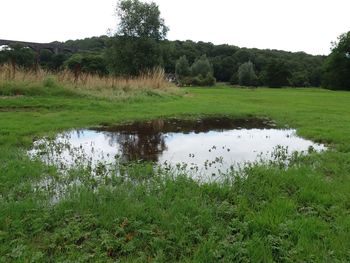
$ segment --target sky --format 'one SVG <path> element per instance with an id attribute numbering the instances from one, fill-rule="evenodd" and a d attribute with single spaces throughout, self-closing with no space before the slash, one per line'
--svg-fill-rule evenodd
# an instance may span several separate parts
<path id="1" fill-rule="evenodd" d="M 331 42 L 336 40 L 339 35 L 350 30 L 350 0 L 154 0 L 159 6 L 161 14 L 170 30 L 168 34 L 168 40 L 188 40 L 210 42 L 217 44 L 229 44 L 244 47 L 266 49 L 276 49 L 296 52 L 301 51 L 317 55 L 326 55 L 330 53 Z M 4 39 L 37 42 L 63 41 L 103 35 L 116 28 L 117 22 L 115 11 L 117 0 L 1 0 L 0 15 L 0 39 Z"/>

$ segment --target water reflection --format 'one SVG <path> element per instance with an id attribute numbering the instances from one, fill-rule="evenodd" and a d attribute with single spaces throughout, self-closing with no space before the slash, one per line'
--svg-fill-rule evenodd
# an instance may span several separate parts
<path id="1" fill-rule="evenodd" d="M 232 129 L 239 129 L 264 128 L 273 126 L 273 123 L 268 120 L 260 119 L 232 119 L 223 117 L 221 118 L 207 118 L 196 120 L 181 120 L 177 119 L 163 120 L 162 119 L 145 122 L 139 122 L 111 127 L 100 127 L 93 130 L 103 133 L 108 141 L 110 146 L 119 145 L 121 160 L 128 161 L 136 161 L 141 160 L 145 161 L 158 162 L 163 153 L 169 150 L 166 141 L 171 140 L 181 134 L 185 135 L 194 134 L 206 133 L 214 131 L 219 132 Z M 186 141 L 187 136 L 176 142 L 176 147 L 180 147 L 184 144 L 181 140 Z M 190 144 L 186 143 L 188 151 L 191 147 Z M 174 148 L 169 151 L 174 152 Z"/>
<path id="2" fill-rule="evenodd" d="M 149 161 L 160 164 L 175 166 L 180 163 L 185 165 L 187 169 L 199 174 L 216 175 L 248 162 L 254 162 L 258 160 L 267 160 L 274 158 L 272 154 L 277 146 L 283 149 L 288 149 L 288 154 L 295 152 L 307 152 L 311 147 L 317 151 L 326 149 L 323 145 L 316 144 L 311 141 L 298 137 L 294 129 L 281 130 L 273 128 L 274 124 L 270 121 L 265 119 L 239 119 L 233 120 L 229 118 L 207 118 L 199 120 L 180 120 L 176 119 L 151 121 L 142 123 L 141 122 L 111 127 L 100 127 L 88 130 L 71 131 L 58 135 L 52 145 L 65 145 L 42 154 L 42 158 L 49 163 L 64 162 L 68 167 L 76 164 L 74 157 L 76 150 L 80 151 L 89 161 L 93 165 L 102 160 L 108 163 L 115 161 L 115 155 L 123 162 L 138 161 Z M 30 154 L 34 155 L 39 152 L 35 148 Z M 36 142 L 36 146 L 42 145 L 44 140 Z"/>

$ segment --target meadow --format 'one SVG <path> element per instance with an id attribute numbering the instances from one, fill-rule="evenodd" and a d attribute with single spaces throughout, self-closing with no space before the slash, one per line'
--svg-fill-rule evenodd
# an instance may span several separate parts
<path id="1" fill-rule="evenodd" d="M 47 76 L 29 83 L 24 83 L 17 79 L 8 82 L 6 75 L 0 86 L 0 262 L 350 262 L 350 93 L 308 88 L 269 89 L 265 88 L 247 89 L 223 86 L 209 88 L 161 89 L 136 89 L 131 96 L 112 92 L 100 89 L 88 91 Z M 38 186 L 37 182 L 45 178 L 60 181 L 60 175 L 56 167 L 46 166 L 38 160 L 30 160 L 26 153 L 34 141 L 42 136 L 53 136 L 58 132 L 68 129 L 107 125 L 129 121 L 173 117 L 195 118 L 212 115 L 238 117 L 267 117 L 275 121 L 279 127 L 293 127 L 303 137 L 327 144 L 329 151 L 322 153 L 315 153 L 299 158 L 286 170 L 275 164 L 250 166 L 245 178 L 238 177 L 230 183 L 205 183 L 199 184 L 184 174 L 175 177 L 163 171 L 152 171 L 148 165 L 134 164 L 127 168 L 138 183 L 118 178 L 102 179 L 98 188 L 94 187 L 97 182 L 89 177 L 80 185 L 72 187 L 66 197 L 55 203 L 51 202 L 50 189 Z M 70 178 L 83 178 L 88 175 L 82 168 L 70 172 Z"/>

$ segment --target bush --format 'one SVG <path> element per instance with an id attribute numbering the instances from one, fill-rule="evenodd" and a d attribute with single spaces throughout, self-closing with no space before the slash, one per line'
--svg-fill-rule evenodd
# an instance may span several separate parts
<path id="1" fill-rule="evenodd" d="M 204 77 L 201 75 L 194 77 L 190 80 L 192 80 L 191 84 L 194 86 L 211 86 L 215 85 L 216 81 L 212 74 L 208 74 L 208 75 Z"/>
<path id="2" fill-rule="evenodd" d="M 43 86 L 49 88 L 53 88 L 57 87 L 57 83 L 55 77 L 53 76 L 47 76 L 43 81 Z"/>
<path id="3" fill-rule="evenodd" d="M 216 81 L 215 77 L 213 75 L 213 70 L 212 66 L 205 55 L 195 61 L 190 68 L 186 56 L 180 57 L 176 64 L 176 75 L 179 86 L 211 86 L 215 85 Z"/>

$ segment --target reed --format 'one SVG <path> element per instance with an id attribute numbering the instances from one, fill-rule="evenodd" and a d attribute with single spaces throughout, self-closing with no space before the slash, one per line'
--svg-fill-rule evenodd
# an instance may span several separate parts
<path id="1" fill-rule="evenodd" d="M 63 70 L 55 73 L 39 69 L 35 71 L 23 69 L 9 64 L 0 65 L 0 95 L 11 95 L 11 87 L 17 87 L 13 90 L 17 95 L 19 85 L 21 93 L 27 94 L 31 87 L 36 86 L 65 89 L 81 95 L 88 95 L 108 98 L 133 96 L 137 94 L 148 92 L 163 93 L 176 93 L 178 89 L 171 83 L 166 80 L 165 73 L 162 68 L 156 68 L 145 72 L 136 77 L 124 77 L 108 75 L 109 76 L 100 76 L 96 74 L 78 73 L 67 70 Z M 8 94 L 3 94 L 2 90 L 6 85 Z"/>

